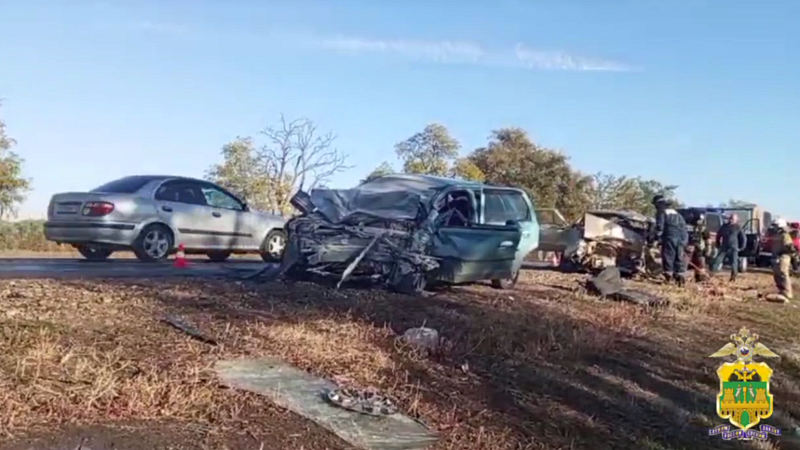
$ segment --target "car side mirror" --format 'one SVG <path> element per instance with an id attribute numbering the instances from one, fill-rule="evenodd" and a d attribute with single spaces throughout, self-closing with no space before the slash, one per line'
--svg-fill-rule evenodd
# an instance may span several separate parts
<path id="1" fill-rule="evenodd" d="M 519 226 L 519 222 L 515 220 L 507 220 L 505 225 L 507 226 L 511 226 L 515 227 Z"/>
<path id="2" fill-rule="evenodd" d="M 248 204 L 246 203 L 242 203 L 242 210 L 245 212 L 249 212 L 250 210 L 250 208 Z"/>

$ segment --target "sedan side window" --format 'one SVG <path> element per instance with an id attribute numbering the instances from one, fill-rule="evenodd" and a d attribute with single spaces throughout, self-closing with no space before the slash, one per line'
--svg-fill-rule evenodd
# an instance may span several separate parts
<path id="1" fill-rule="evenodd" d="M 218 189 L 207 186 L 203 186 L 201 190 L 207 204 L 212 207 L 233 210 L 238 211 L 242 211 L 243 209 L 241 202 L 224 192 Z"/>
<path id="2" fill-rule="evenodd" d="M 156 192 L 155 199 L 161 201 L 167 201 L 195 205 L 205 206 L 206 202 L 199 189 L 192 185 L 184 182 L 166 182 Z"/>

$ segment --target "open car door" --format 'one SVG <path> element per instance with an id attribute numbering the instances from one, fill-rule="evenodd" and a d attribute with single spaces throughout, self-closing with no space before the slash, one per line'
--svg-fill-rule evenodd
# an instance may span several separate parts
<path id="1" fill-rule="evenodd" d="M 564 251 L 570 242 L 572 227 L 558 210 L 550 208 L 540 208 L 535 210 L 539 223 L 539 243 L 537 250 L 545 252 L 555 252 L 560 253 Z"/>
<path id="2" fill-rule="evenodd" d="M 495 279 L 509 279 L 512 275 L 516 252 L 522 236 L 522 230 L 518 224 L 500 225 L 488 225 L 470 224 L 466 226 L 443 226 L 434 233 L 432 256 L 440 258 L 440 266 L 433 275 L 436 280 L 452 283 L 461 283 Z"/>

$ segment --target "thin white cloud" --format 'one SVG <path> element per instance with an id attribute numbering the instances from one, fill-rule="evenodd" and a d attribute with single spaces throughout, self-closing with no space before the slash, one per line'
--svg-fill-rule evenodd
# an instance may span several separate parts
<path id="1" fill-rule="evenodd" d="M 459 64 L 502 67 L 513 67 L 534 70 L 627 72 L 642 70 L 636 66 L 612 60 L 574 55 L 567 52 L 535 49 L 521 44 L 505 49 L 488 49 L 476 43 L 460 41 L 438 41 L 403 39 L 386 40 L 365 38 L 341 35 L 323 36 L 272 31 L 258 36 L 248 35 L 248 40 L 259 38 L 282 48 L 291 47 L 299 47 L 352 56 L 357 56 L 369 54 L 391 55 L 411 60 L 443 64 Z M 136 24 L 136 28 L 146 31 L 185 37 L 193 32 L 190 27 L 178 24 L 143 21 Z"/>
<path id="2" fill-rule="evenodd" d="M 617 61 L 579 56 L 560 51 L 537 50 L 519 44 L 510 50 L 489 50 L 475 43 L 454 41 L 388 40 L 382 40 L 340 36 L 328 38 L 316 38 L 308 40 L 321 49 L 346 54 L 356 55 L 369 53 L 392 54 L 416 60 L 452 64 L 469 64 L 491 66 L 511 66 L 529 69 L 544 70 L 587 71 L 606 71 L 625 72 L 639 70 L 637 67 Z"/>
<path id="3" fill-rule="evenodd" d="M 438 41 L 392 40 L 369 40 L 351 37 L 335 36 L 336 37 L 316 39 L 316 43 L 322 48 L 331 51 L 356 54 L 365 53 L 394 53 L 410 58 L 445 63 L 478 63 L 489 56 L 481 47 L 473 43 L 450 41 Z"/>
<path id="4" fill-rule="evenodd" d="M 526 48 L 522 44 L 518 44 L 514 49 L 515 59 L 521 65 L 533 69 L 569 70 L 574 71 L 602 71 L 625 72 L 635 71 L 640 70 L 636 67 L 616 61 L 572 55 L 568 53 L 560 51 L 545 51 Z"/>

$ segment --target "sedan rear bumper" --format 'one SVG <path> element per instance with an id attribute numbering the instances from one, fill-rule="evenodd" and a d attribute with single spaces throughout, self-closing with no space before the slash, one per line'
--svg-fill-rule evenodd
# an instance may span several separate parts
<path id="1" fill-rule="evenodd" d="M 69 222 L 47 221 L 44 226 L 45 238 L 50 241 L 67 244 L 89 244 L 93 243 L 126 246 L 131 246 L 138 235 L 139 231 L 136 225 L 128 223 L 100 222 Z"/>

